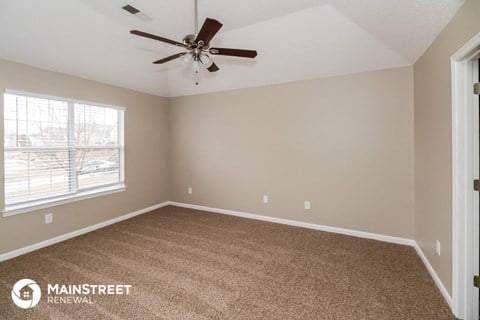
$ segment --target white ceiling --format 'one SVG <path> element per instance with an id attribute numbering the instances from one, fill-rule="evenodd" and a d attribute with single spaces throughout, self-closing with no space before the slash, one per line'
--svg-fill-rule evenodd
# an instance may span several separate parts
<path id="1" fill-rule="evenodd" d="M 220 21 L 225 25 L 212 42 L 214 46 L 251 49 L 256 49 L 258 53 L 256 60 L 215 56 L 215 61 L 221 70 L 216 73 L 202 72 L 200 86 L 194 86 L 191 65 L 179 59 L 160 66 L 150 62 L 180 51 L 177 47 L 130 35 L 128 30 L 137 29 L 180 41 L 186 33 L 193 33 L 193 0 L 45 0 L 41 1 L 21 0 L 0 0 L 0 57 L 81 77 L 163 96 L 177 96 L 278 83 L 411 65 L 417 60 L 462 5 L 464 0 L 227 0 L 199 0 L 200 23 L 208 16 Z M 126 2 L 141 10 L 146 16 L 140 19 L 120 9 Z"/>

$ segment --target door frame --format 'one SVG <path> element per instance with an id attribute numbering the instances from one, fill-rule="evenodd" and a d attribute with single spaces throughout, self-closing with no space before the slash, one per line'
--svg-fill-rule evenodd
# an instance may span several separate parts
<path id="1" fill-rule="evenodd" d="M 452 180 L 452 223 L 453 227 L 452 234 L 452 292 L 453 312 L 456 317 L 463 319 L 478 319 L 478 289 L 473 287 L 473 275 L 477 273 L 479 268 L 479 226 L 478 222 L 479 202 L 479 194 L 473 190 L 473 178 L 479 178 L 478 134 L 479 136 L 478 99 L 473 94 L 473 85 L 474 81 L 478 82 L 478 70 L 474 72 L 474 67 L 479 65 L 474 61 L 480 57 L 480 32 L 468 42 L 451 57 L 452 87 Z"/>

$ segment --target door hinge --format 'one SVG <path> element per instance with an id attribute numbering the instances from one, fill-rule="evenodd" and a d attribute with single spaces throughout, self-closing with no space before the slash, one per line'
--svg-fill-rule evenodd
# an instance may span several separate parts
<path id="1" fill-rule="evenodd" d="M 473 185 L 474 190 L 476 191 L 480 191 L 480 181 L 479 179 L 475 179 Z"/>
<path id="2" fill-rule="evenodd" d="M 474 86 L 474 94 L 479 95 L 480 95 L 480 83 L 475 83 Z"/>
<path id="3" fill-rule="evenodd" d="M 475 277 L 474 275 L 473 282 L 474 286 L 478 288 L 480 288 L 480 276 L 476 275 Z"/>

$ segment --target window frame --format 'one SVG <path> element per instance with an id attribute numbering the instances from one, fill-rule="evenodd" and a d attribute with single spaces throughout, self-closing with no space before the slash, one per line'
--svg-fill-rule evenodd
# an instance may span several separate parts
<path id="1" fill-rule="evenodd" d="M 110 105 L 94 102 L 66 98 L 15 90 L 6 89 L 2 98 L 2 106 L 5 100 L 4 95 L 8 94 L 22 96 L 59 101 L 67 103 L 68 107 L 68 127 L 67 125 L 69 144 L 65 147 L 55 147 L 51 146 L 43 147 L 32 147 L 31 150 L 61 150 L 69 152 L 69 157 L 75 157 L 77 149 L 81 149 L 81 146 L 75 146 L 70 139 L 74 138 L 75 122 L 74 118 L 75 112 L 74 104 L 81 104 L 89 106 L 108 108 L 123 111 L 119 113 L 118 128 L 118 146 L 113 147 L 103 146 L 98 146 L 99 149 L 119 149 L 119 182 L 112 183 L 99 186 L 77 189 L 72 192 L 65 194 L 29 200 L 9 205 L 6 204 L 5 172 L 5 159 L 6 151 L 11 151 L 16 147 L 10 147 L 6 148 L 3 144 L 3 158 L 1 170 L 2 170 L 4 191 L 2 216 L 4 217 L 65 204 L 91 198 L 124 191 L 128 188 L 125 184 L 125 108 L 123 107 Z M 70 170 L 69 181 L 73 181 L 77 184 L 76 170 Z M 85 146 L 86 149 L 94 149 L 97 147 Z M 5 121 L 3 111 L 2 113 L 2 121 Z M 70 159 L 69 163 L 71 164 L 76 162 Z"/>

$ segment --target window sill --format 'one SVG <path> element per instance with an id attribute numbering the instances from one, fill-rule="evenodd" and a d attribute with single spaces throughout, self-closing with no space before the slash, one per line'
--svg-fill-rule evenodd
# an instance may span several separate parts
<path id="1" fill-rule="evenodd" d="M 33 211 L 43 209 L 87 199 L 125 191 L 128 187 L 122 183 L 117 185 L 80 192 L 74 195 L 67 195 L 52 199 L 36 201 L 31 203 L 18 205 L 11 205 L 6 207 L 2 213 L 4 217 L 11 216 L 19 214 Z"/>

